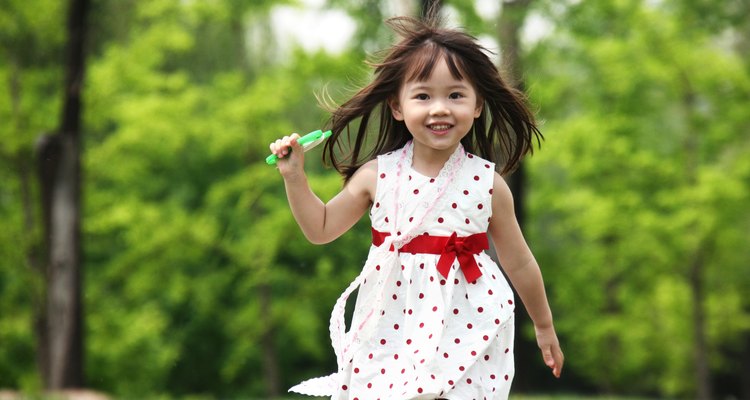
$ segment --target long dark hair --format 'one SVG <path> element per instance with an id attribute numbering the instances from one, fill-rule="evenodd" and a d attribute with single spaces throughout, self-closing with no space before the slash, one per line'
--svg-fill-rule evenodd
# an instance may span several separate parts
<path id="1" fill-rule="evenodd" d="M 488 50 L 478 44 L 476 38 L 459 30 L 442 28 L 436 16 L 423 21 L 408 17 L 396 17 L 385 21 L 403 39 L 386 51 L 382 61 L 369 63 L 374 67 L 374 79 L 340 106 L 331 108 L 331 117 L 327 125 L 334 133 L 324 146 L 323 161 L 331 165 L 348 181 L 360 166 L 376 157 L 404 146 L 411 136 L 403 121 L 398 121 L 392 116 L 388 101 L 397 97 L 403 82 L 427 80 L 434 67 L 441 59 L 445 59 L 452 74 L 457 79 L 466 79 L 472 84 L 484 105 L 480 115 L 474 122 L 470 132 L 461 141 L 466 151 L 501 165 L 500 174 L 512 172 L 526 153 L 533 152 L 532 142 L 536 139 L 537 143 L 543 138 L 535 123 L 533 113 L 527 108 L 525 95 L 504 82 L 497 68 L 487 55 Z M 378 127 L 374 143 L 368 143 L 368 131 L 374 112 Z M 356 132 L 352 132 L 349 125 L 357 118 L 361 118 Z M 346 143 L 342 144 L 342 133 L 346 132 Z"/>

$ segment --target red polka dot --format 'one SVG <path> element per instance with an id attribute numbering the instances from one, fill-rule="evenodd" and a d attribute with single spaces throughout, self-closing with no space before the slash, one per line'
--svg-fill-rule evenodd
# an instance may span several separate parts
<path id="1" fill-rule="evenodd" d="M 423 299 L 424 298 L 424 294 L 422 293 L 420 293 L 418 297 L 420 298 L 418 299 Z"/>
<path id="2" fill-rule="evenodd" d="M 415 194 L 415 195 L 419 193 L 419 189 L 414 189 L 413 193 Z"/>
<path id="3" fill-rule="evenodd" d="M 470 220 L 467 218 L 466 217 L 465 222 L 466 224 L 470 224 Z"/>
<path id="4" fill-rule="evenodd" d="M 423 390 L 421 387 L 417 389 L 418 393 L 420 393 L 420 395 L 423 391 Z"/>
<path id="5" fill-rule="evenodd" d="M 456 209 L 457 207 L 457 203 L 452 203 L 452 208 Z"/>
<path id="6" fill-rule="evenodd" d="M 449 354 L 447 353 L 445 353 L 443 354 L 444 358 L 449 358 Z"/>
<path id="7" fill-rule="evenodd" d="M 409 219 L 409 222 L 411 222 L 413 221 L 413 217 L 409 217 L 408 221 Z"/>
<path id="8" fill-rule="evenodd" d="M 406 342 L 407 345 L 409 345 L 413 342 L 412 341 L 411 339 L 407 339 Z"/>
<path id="9" fill-rule="evenodd" d="M 494 380 L 495 378 L 496 380 L 496 376 L 493 374 L 491 374 L 490 377 L 490 379 Z"/>
<path id="10" fill-rule="evenodd" d="M 489 355 L 485 355 L 484 358 L 485 361 L 489 361 L 490 357 Z"/>
<path id="11" fill-rule="evenodd" d="M 509 299 L 508 302 L 508 304 L 512 305 L 513 304 L 513 300 Z"/>
<path id="12" fill-rule="evenodd" d="M 376 202 L 375 207 L 378 208 L 379 208 L 380 204 L 379 202 Z"/>
<path id="13" fill-rule="evenodd" d="M 488 291 L 488 295 L 493 295 L 493 291 L 491 289 L 489 290 Z"/>
<path id="14" fill-rule="evenodd" d="M 457 315 L 459 312 L 460 311 L 456 308 L 454 308 L 453 311 L 454 315 Z"/>
<path id="15" fill-rule="evenodd" d="M 469 193 L 469 191 L 468 190 L 464 190 L 463 193 L 464 195 L 468 195 Z"/>
<path id="16" fill-rule="evenodd" d="M 369 359 L 373 359 L 373 355 L 371 352 L 368 356 Z"/>
<path id="17" fill-rule="evenodd" d="M 467 384 L 471 384 L 472 383 L 472 379 L 471 378 L 467 378 L 467 381 L 466 379 Z"/>
<path id="18" fill-rule="evenodd" d="M 473 350 L 472 349 L 471 354 L 472 356 L 476 356 L 477 354 L 477 352 Z"/>
<path id="19" fill-rule="evenodd" d="M 348 389 L 347 385 L 342 385 L 342 390 L 346 391 Z"/>
<path id="20" fill-rule="evenodd" d="M 469 158 L 473 158 L 474 157 L 471 153 L 467 153 L 467 157 Z"/>
<path id="21" fill-rule="evenodd" d="M 381 173 L 380 176 L 381 180 L 382 179 L 386 177 L 386 174 L 385 173 Z"/>
<path id="22" fill-rule="evenodd" d="M 386 372 L 387 371 L 383 368 L 381 368 L 381 374 L 385 374 Z"/>
<path id="23" fill-rule="evenodd" d="M 368 389 L 372 388 L 372 383 L 368 383 L 367 386 Z"/>
<path id="24" fill-rule="evenodd" d="M 479 176 L 474 176 L 474 180 L 477 181 L 479 181 L 480 177 L 479 179 Z"/>
<path id="25" fill-rule="evenodd" d="M 493 188 L 489 189 L 489 194 L 492 195 L 493 193 L 493 189 L 491 189 Z"/>
<path id="26" fill-rule="evenodd" d="M 419 328 L 423 328 L 424 327 L 424 323 L 423 322 L 419 324 Z"/>
<path id="27" fill-rule="evenodd" d="M 468 323 L 467 326 L 468 329 L 472 329 L 473 327 L 474 326 L 470 323 Z"/>
<path id="28" fill-rule="evenodd" d="M 399 356 L 398 354 L 394 354 L 394 359 L 398 360 Z"/>
<path id="29" fill-rule="evenodd" d="M 482 208 L 483 210 L 483 203 L 482 205 L 481 203 L 477 205 L 477 208 L 481 210 Z"/>
<path id="30" fill-rule="evenodd" d="M 445 220 L 441 217 L 440 217 L 437 219 L 438 223 L 443 223 L 444 221 Z"/>
<path id="31" fill-rule="evenodd" d="M 435 181 L 434 177 L 433 179 L 432 177 L 429 181 L 430 183 L 434 183 Z"/>
<path id="32" fill-rule="evenodd" d="M 507 375 L 506 374 L 504 378 L 507 382 L 509 380 L 509 376 Z"/>
<path id="33" fill-rule="evenodd" d="M 398 330 L 399 329 L 399 325 L 398 324 L 394 324 L 394 330 Z"/>
<path id="34" fill-rule="evenodd" d="M 354 368 L 354 373 L 359 373 L 360 369 L 359 371 L 359 368 Z"/>
<path id="35" fill-rule="evenodd" d="M 488 335 L 484 335 L 483 338 L 484 341 L 488 341 L 489 340 L 489 336 Z"/>
<path id="36" fill-rule="evenodd" d="M 453 385 L 454 383 L 454 381 L 453 380 L 449 380 L 448 383 L 449 385 Z"/>
<path id="37" fill-rule="evenodd" d="M 381 345 L 385 345 L 386 344 L 386 340 L 385 339 L 381 339 L 380 342 Z"/>
<path id="38" fill-rule="evenodd" d="M 454 343 L 458 344 L 460 343 L 460 339 L 459 338 L 455 338 L 454 341 Z"/>
<path id="39" fill-rule="evenodd" d="M 506 348 L 504 352 L 505 353 L 507 354 L 509 352 L 509 348 Z"/>
<path id="40" fill-rule="evenodd" d="M 463 371 L 461 372 L 465 371 L 465 367 L 463 366 L 459 366 L 459 371 Z"/>
<path id="41" fill-rule="evenodd" d="M 436 312 L 438 308 L 437 306 L 434 306 L 432 309 L 433 312 Z"/>
<path id="42" fill-rule="evenodd" d="M 489 164 L 485 164 L 485 168 L 489 169 L 490 167 L 490 165 Z"/>

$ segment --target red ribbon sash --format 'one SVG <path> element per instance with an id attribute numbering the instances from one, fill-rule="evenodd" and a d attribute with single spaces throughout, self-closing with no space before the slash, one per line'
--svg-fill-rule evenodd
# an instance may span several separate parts
<path id="1" fill-rule="evenodd" d="M 457 258 L 460 266 L 468 282 L 475 282 L 482 274 L 473 256 L 489 248 L 487 233 L 480 233 L 458 238 L 455 232 L 450 236 L 443 236 L 421 235 L 416 237 L 402 247 L 399 251 L 414 254 L 420 253 L 425 254 L 440 254 L 436 268 L 442 276 L 447 278 L 450 268 Z M 381 232 L 372 228 L 373 245 L 380 246 L 390 234 L 386 232 Z M 393 245 L 389 250 L 394 251 Z"/>

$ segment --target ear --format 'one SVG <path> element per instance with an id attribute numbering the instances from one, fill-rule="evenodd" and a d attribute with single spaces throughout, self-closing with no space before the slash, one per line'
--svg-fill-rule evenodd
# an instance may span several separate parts
<path id="1" fill-rule="evenodd" d="M 477 99 L 477 105 L 475 109 L 474 117 L 475 119 L 479 117 L 484 108 L 484 101 L 481 99 Z"/>
<path id="2" fill-rule="evenodd" d="M 393 98 L 388 101 L 388 103 L 389 107 L 394 118 L 398 121 L 403 121 L 404 119 L 402 111 L 401 113 L 401 108 L 397 98 Z"/>

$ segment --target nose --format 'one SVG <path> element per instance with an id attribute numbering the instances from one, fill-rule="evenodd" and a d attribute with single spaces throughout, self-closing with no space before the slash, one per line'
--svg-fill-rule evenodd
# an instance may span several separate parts
<path id="1" fill-rule="evenodd" d="M 430 109 L 430 115 L 433 116 L 442 116 L 447 115 L 451 112 L 450 111 L 445 102 L 441 100 L 435 100 L 432 105 Z"/>

